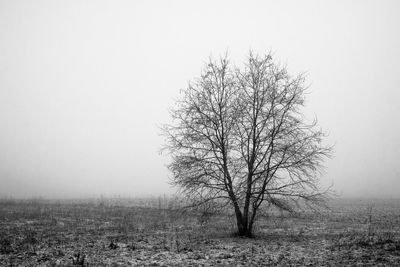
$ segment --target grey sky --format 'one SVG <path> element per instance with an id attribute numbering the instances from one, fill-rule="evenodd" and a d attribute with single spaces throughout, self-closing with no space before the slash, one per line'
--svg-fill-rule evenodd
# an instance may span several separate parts
<path id="1" fill-rule="evenodd" d="M 33 196 L 62 197 L 158 195 L 173 192 L 168 185 L 167 157 L 158 154 L 163 141 L 156 126 L 169 121 L 167 110 L 192 78 L 198 76 L 204 63 L 210 55 L 217 56 L 228 50 L 233 61 L 239 65 L 251 49 L 260 53 L 274 52 L 275 59 L 287 65 L 291 73 L 308 72 L 310 85 L 306 113 L 318 117 L 320 125 L 330 133 L 328 142 L 336 144 L 334 158 L 326 162 L 326 172 L 322 180 L 325 185 L 334 182 L 335 188 L 345 196 L 400 196 L 400 118 L 400 87 L 400 1 L 122 1 L 12 1 L 0 0 L 0 196 L 29 197 Z"/>

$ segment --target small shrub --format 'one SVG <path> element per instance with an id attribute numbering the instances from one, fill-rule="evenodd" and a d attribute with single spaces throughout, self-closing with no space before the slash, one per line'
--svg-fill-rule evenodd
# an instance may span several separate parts
<path id="1" fill-rule="evenodd" d="M 32 230 L 26 230 L 24 234 L 24 238 L 22 242 L 24 244 L 33 245 L 37 243 L 38 241 L 36 237 L 36 232 Z"/>
<path id="2" fill-rule="evenodd" d="M 128 250 L 135 251 L 137 248 L 133 242 L 127 246 Z"/>
<path id="3" fill-rule="evenodd" d="M 86 257 L 85 255 L 80 253 L 81 252 L 78 252 L 74 254 L 72 258 L 72 265 L 75 266 L 85 266 L 85 257 Z"/>
<path id="4" fill-rule="evenodd" d="M 3 254 L 8 254 L 12 252 L 13 251 L 11 243 L 9 239 L 7 238 L 1 238 L 0 241 L 0 253 Z"/>
<path id="5" fill-rule="evenodd" d="M 201 227 L 206 226 L 209 222 L 211 218 L 214 214 L 211 212 L 207 211 L 203 211 L 199 214 L 198 219 L 198 223 L 199 223 Z"/>
<path id="6" fill-rule="evenodd" d="M 115 243 L 112 241 L 111 242 L 109 245 L 109 248 L 112 249 L 117 249 L 119 246 Z"/>

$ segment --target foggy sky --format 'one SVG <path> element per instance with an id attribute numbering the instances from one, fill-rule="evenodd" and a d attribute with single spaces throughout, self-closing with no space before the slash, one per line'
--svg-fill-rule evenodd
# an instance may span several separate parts
<path id="1" fill-rule="evenodd" d="M 400 166 L 399 162 L 400 142 L 400 1 L 394 1 L 103 1 L 14 1 L 0 0 L 0 197 L 31 197 L 40 196 L 54 198 L 77 197 L 161 195 L 175 192 L 168 184 L 170 174 L 166 168 L 168 157 L 158 153 L 164 141 L 157 126 L 169 122 L 168 109 L 179 96 L 179 90 L 187 86 L 188 81 L 198 76 L 209 56 L 218 56 L 228 51 L 231 58 L 237 65 L 241 64 L 251 49 L 259 53 L 273 52 L 277 61 L 287 65 L 292 74 L 307 71 L 310 88 L 305 112 L 310 117 L 317 116 L 320 126 L 330 134 L 326 141 L 335 145 L 334 157 L 326 162 L 326 169 L 321 181 L 325 186 L 334 183 L 334 188 L 344 196 L 369 197 L 400 197 Z"/>

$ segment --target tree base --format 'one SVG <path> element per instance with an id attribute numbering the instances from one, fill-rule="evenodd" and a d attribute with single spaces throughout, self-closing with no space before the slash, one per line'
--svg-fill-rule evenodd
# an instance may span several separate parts
<path id="1" fill-rule="evenodd" d="M 250 231 L 238 231 L 234 233 L 233 236 L 236 237 L 254 238 L 255 237 L 253 233 Z"/>

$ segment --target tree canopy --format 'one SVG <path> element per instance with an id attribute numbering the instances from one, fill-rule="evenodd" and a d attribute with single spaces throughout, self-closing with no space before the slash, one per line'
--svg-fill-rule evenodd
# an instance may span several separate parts
<path id="1" fill-rule="evenodd" d="M 285 210 L 292 210 L 299 200 L 314 204 L 324 200 L 325 194 L 318 187 L 323 160 L 331 155 L 332 148 L 323 144 L 324 133 L 318 126 L 316 120 L 308 122 L 303 113 L 306 89 L 304 75 L 290 76 L 287 69 L 276 64 L 270 54 L 261 56 L 250 53 L 243 67 L 239 68 L 233 66 L 226 56 L 209 62 L 204 68 L 200 77 L 191 82 L 171 111 L 173 122 L 163 127 L 163 132 L 166 137 L 165 149 L 171 153 L 172 159 L 169 168 L 172 172 L 172 181 L 181 188 L 184 193 L 198 203 L 204 203 L 215 200 L 232 206 L 235 212 L 239 235 L 251 236 L 258 209 L 266 203 Z"/>

